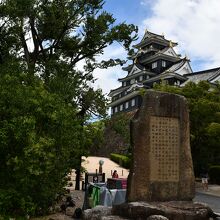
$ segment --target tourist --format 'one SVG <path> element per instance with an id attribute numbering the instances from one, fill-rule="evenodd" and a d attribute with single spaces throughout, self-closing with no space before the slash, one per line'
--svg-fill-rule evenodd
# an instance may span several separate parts
<path id="1" fill-rule="evenodd" d="M 114 170 L 112 177 L 113 178 L 119 178 L 117 171 L 118 170 Z"/>
<path id="2" fill-rule="evenodd" d="M 202 182 L 202 186 L 204 190 L 208 190 L 208 172 L 204 172 L 201 174 Z"/>

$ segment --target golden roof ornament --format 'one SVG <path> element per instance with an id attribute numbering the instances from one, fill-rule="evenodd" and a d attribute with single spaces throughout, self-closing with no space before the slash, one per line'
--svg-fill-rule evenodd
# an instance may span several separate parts
<path id="1" fill-rule="evenodd" d="M 137 61 L 137 56 L 134 61 L 134 63 L 137 63 L 138 59 Z"/>
<path id="2" fill-rule="evenodd" d="M 173 44 L 171 40 L 169 42 L 169 47 L 171 47 L 172 49 L 173 45 Z"/>

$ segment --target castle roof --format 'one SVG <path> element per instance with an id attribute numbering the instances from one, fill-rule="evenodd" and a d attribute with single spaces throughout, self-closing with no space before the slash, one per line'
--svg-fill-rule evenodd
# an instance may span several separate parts
<path id="1" fill-rule="evenodd" d="M 125 87 L 121 86 L 115 89 L 110 90 L 109 94 L 107 94 L 111 97 L 118 94 L 118 93 L 122 92 L 126 90 L 130 87 L 130 85 L 128 86 L 123 86 Z"/>
<path id="2" fill-rule="evenodd" d="M 146 30 L 144 35 L 142 39 L 139 44 L 134 45 L 135 48 L 140 48 L 151 43 L 156 43 L 166 46 L 170 45 L 170 40 L 165 39 L 164 35 L 161 35 L 150 32 Z M 173 42 L 172 43 L 173 46 L 179 45 L 177 43 Z"/>
<path id="3" fill-rule="evenodd" d="M 131 70 L 134 65 L 134 64 L 135 63 L 131 64 L 125 67 L 122 67 L 122 70 L 127 71 L 131 71 Z M 136 63 L 135 64 L 138 68 L 143 70 L 144 68 L 144 66 L 140 65 L 142 64 Z"/>
<path id="4" fill-rule="evenodd" d="M 186 83 L 191 82 L 198 83 L 200 81 L 207 81 L 213 83 L 218 80 L 220 79 L 220 67 L 217 68 L 209 69 L 208 70 L 200 71 L 188 74 L 185 74 L 184 76 L 189 79 L 183 84 L 183 87 Z"/>
<path id="5" fill-rule="evenodd" d="M 143 66 L 138 63 L 133 63 L 135 64 L 130 65 L 129 71 L 127 75 L 128 76 L 122 77 L 124 78 L 119 78 L 118 81 L 122 82 L 127 80 L 130 79 L 137 77 L 137 76 L 145 74 L 150 75 L 155 75 L 155 73 L 147 71 L 144 66 Z"/>
<path id="6" fill-rule="evenodd" d="M 184 58 L 180 60 L 169 68 L 169 69 L 166 70 L 166 72 L 173 72 L 180 73 L 182 72 L 181 76 L 182 75 L 191 74 L 193 72 L 190 65 L 189 64 L 190 61 L 186 58 Z M 183 70 L 184 68 L 184 72 Z"/>
<path id="7" fill-rule="evenodd" d="M 142 74 L 152 76 L 154 76 L 158 74 L 145 70 L 143 71 L 142 71 L 132 75 L 127 75 L 126 77 L 120 78 L 119 77 L 118 81 L 122 82 L 136 77 L 140 75 L 144 75 Z"/>
<path id="8" fill-rule="evenodd" d="M 174 78 L 178 79 L 182 81 L 186 81 L 187 79 L 187 78 L 177 73 L 173 72 L 168 72 L 166 71 L 162 73 L 161 74 L 154 77 L 148 79 L 142 82 L 145 83 L 155 82 L 159 80 L 164 80 L 172 78 Z"/>
<path id="9" fill-rule="evenodd" d="M 130 93 L 129 93 L 121 98 L 114 101 L 109 104 L 108 107 L 111 107 L 119 104 L 123 102 L 136 96 L 139 95 L 139 91 L 134 91 Z"/>
<path id="10" fill-rule="evenodd" d="M 169 60 L 173 62 L 176 62 L 181 60 L 181 59 L 175 52 L 172 48 L 164 48 L 163 50 L 159 50 L 158 52 L 151 56 L 147 56 L 147 57 L 143 55 L 139 60 L 139 62 L 144 63 L 150 63 L 156 60 L 160 59 Z"/>

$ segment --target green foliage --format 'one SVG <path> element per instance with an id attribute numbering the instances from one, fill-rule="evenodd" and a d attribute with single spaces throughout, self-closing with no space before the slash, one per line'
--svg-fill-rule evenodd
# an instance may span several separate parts
<path id="1" fill-rule="evenodd" d="M 56 193 L 61 192 L 63 188 L 64 178 L 74 164 L 71 157 L 78 155 L 79 143 L 79 134 L 78 130 L 79 124 L 76 120 L 73 109 L 64 102 L 56 95 L 50 94 L 45 90 L 41 81 L 37 80 L 32 85 L 28 85 L 26 74 L 5 74 L 0 76 L 1 87 L 0 92 L 1 97 L 0 102 L 0 142 L 1 154 L 0 175 L 1 183 L 0 181 L 1 201 L 0 212 L 4 214 L 10 213 L 23 215 L 28 214 L 33 214 L 41 210 L 45 210 L 54 201 Z"/>
<path id="2" fill-rule="evenodd" d="M 139 93 L 141 96 L 142 97 L 145 95 L 146 91 L 146 89 L 142 88 L 140 88 Z"/>
<path id="3" fill-rule="evenodd" d="M 212 165 L 214 166 L 210 166 L 209 173 L 209 175 L 211 183 L 218 184 L 220 184 L 220 165 L 214 165 L 216 166 Z"/>
<path id="4" fill-rule="evenodd" d="M 92 154 L 94 152 L 90 152 L 89 148 L 90 149 L 97 149 L 102 147 L 104 142 L 104 133 L 105 125 L 104 120 L 99 120 L 101 121 L 92 122 L 94 123 L 89 123 L 85 125 L 84 130 L 86 134 L 85 135 L 87 138 L 87 143 L 84 144 L 88 147 L 88 152 Z"/>
<path id="5" fill-rule="evenodd" d="M 219 143 L 220 113 L 220 88 L 218 85 L 210 87 L 212 86 L 205 81 L 202 81 L 197 84 L 190 82 L 183 87 L 175 87 L 167 85 L 156 85 L 155 89 L 162 91 L 174 93 L 182 95 L 186 97 L 188 102 L 190 117 L 191 148 L 195 171 L 197 176 L 203 167 L 207 167 L 209 163 L 210 164 L 214 164 L 218 163 L 219 159 L 220 152 Z"/>
<path id="6" fill-rule="evenodd" d="M 95 80 L 91 72 L 96 68 L 105 68 L 123 63 L 124 61 L 120 59 L 101 60 L 98 56 L 103 54 L 104 49 L 115 42 L 120 42 L 127 51 L 131 43 L 136 37 L 137 28 L 133 25 L 116 24 L 115 19 L 112 15 L 103 10 L 104 0 L 53 0 L 49 1 L 29 0 L 25 1 L 17 0 L 1 0 L 0 5 L 0 44 L 1 48 L 0 55 L 0 146 L 1 153 L 0 158 L 0 213 L 14 215 L 22 215 L 46 212 L 49 207 L 65 185 L 65 177 L 71 168 L 80 169 L 81 156 L 89 153 L 89 145 L 101 131 L 91 124 L 85 123 L 93 116 L 105 117 L 106 113 L 106 99 L 101 90 L 95 90 L 91 85 Z M 78 70 L 80 61 L 84 62 L 83 71 Z"/>
<path id="7" fill-rule="evenodd" d="M 116 21 L 113 15 L 103 10 L 104 0 L 81 0 L 77 1 L 65 0 L 40 1 L 36 0 L 29 0 L 24 2 L 19 0 L 2 0 L 0 6 L 1 18 L 4 22 L 1 29 L 2 35 L 2 41 L 6 47 L 6 52 L 10 48 L 12 53 L 16 54 L 19 49 L 22 49 L 24 53 L 18 57 L 28 65 L 23 66 L 30 72 L 36 71 L 36 68 L 39 68 L 42 76 L 47 82 L 54 73 L 56 77 L 56 69 L 50 64 L 67 63 L 70 70 L 81 60 L 85 60 L 85 70 L 88 71 L 94 70 L 94 68 L 101 67 L 107 68 L 109 64 L 112 67 L 112 61 L 101 62 L 97 62 L 95 56 L 103 53 L 104 48 L 116 41 L 120 43 L 128 50 L 131 42 L 137 38 L 137 28 L 133 25 L 128 25 L 124 23 L 115 25 Z M 6 36 L 4 33 L 10 32 L 10 41 L 9 43 Z M 29 44 L 33 41 L 32 48 L 26 45 L 29 38 Z M 119 59 L 115 59 L 116 64 L 121 63 Z M 16 47 L 11 46 L 12 41 Z"/>
<path id="8" fill-rule="evenodd" d="M 119 164 L 123 167 L 127 169 L 130 169 L 131 164 L 131 160 L 130 157 L 124 155 L 116 154 L 112 153 L 110 156 L 110 159 L 115 162 Z"/>
<path id="9" fill-rule="evenodd" d="M 130 143 L 130 123 L 131 115 L 129 114 L 119 113 L 115 115 L 111 118 L 107 120 L 106 121 L 106 126 L 107 126 L 114 130 L 117 134 L 121 135 L 126 143 Z"/>

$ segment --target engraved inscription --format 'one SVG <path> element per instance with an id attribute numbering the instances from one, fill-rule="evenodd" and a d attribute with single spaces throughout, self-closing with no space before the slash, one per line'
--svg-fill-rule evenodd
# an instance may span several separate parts
<path id="1" fill-rule="evenodd" d="M 180 144 L 179 123 L 179 119 L 175 118 L 163 117 L 151 116 L 150 119 L 150 160 L 151 164 L 150 179 L 152 181 L 168 181 L 175 182 L 179 181 L 179 150 Z"/>

